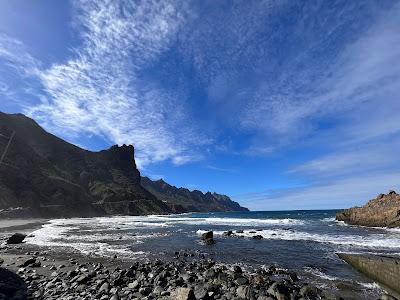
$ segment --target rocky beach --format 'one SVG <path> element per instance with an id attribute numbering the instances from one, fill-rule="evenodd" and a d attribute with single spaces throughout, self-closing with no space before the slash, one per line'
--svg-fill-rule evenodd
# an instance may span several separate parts
<path id="1" fill-rule="evenodd" d="M 179 300 L 202 299 L 255 299 L 259 300 L 276 299 L 338 299 L 335 295 L 324 292 L 314 286 L 301 281 L 294 272 L 274 267 L 244 269 L 239 264 L 233 265 L 218 263 L 199 251 L 182 250 L 173 252 L 163 260 L 148 260 L 136 261 L 128 260 L 115 256 L 111 258 L 97 256 L 92 257 L 72 251 L 33 246 L 23 243 L 24 236 L 30 233 L 26 229 L 25 234 L 15 233 L 9 237 L 3 236 L 4 242 L 0 251 L 0 299 L 104 299 L 174 299 Z M 203 235 L 204 246 L 214 244 L 212 231 Z M 15 227 L 7 227 L 12 231 Z"/>
<path id="2" fill-rule="evenodd" d="M 83 253 L 67 247 L 56 247 L 40 246 L 18 241 L 14 244 L 6 244 L 16 231 L 21 232 L 20 227 L 2 227 L 1 237 L 3 242 L 0 252 L 1 272 L 0 281 L 0 299 L 104 299 L 174 299 L 178 300 L 201 299 L 235 299 L 278 300 L 293 299 L 358 299 L 351 287 L 338 283 L 337 288 L 316 286 L 310 279 L 292 270 L 274 265 L 255 266 L 238 261 L 232 264 L 223 262 L 209 255 L 209 250 L 224 241 L 219 237 L 214 236 L 212 232 L 206 232 L 198 237 L 199 248 L 166 251 L 162 259 L 146 258 L 134 259 L 121 255 L 107 256 Z M 28 239 L 34 235 L 42 220 L 35 221 L 29 220 L 22 232 Z M 224 232 L 225 238 L 234 239 L 242 234 L 242 230 Z M 252 240 L 258 240 L 263 231 L 257 229 Z M 381 291 L 382 299 L 395 299 Z M 29 224 L 34 224 L 29 228 Z"/>

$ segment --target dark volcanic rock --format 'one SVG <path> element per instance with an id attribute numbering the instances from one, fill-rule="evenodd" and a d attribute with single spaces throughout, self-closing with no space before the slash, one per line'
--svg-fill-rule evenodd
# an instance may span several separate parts
<path id="1" fill-rule="evenodd" d="M 213 238 L 213 231 L 210 231 L 203 233 L 201 237 L 203 241 L 206 245 L 211 245 L 215 243 L 214 239 Z"/>
<path id="2" fill-rule="evenodd" d="M 129 214 L 133 215 L 153 213 L 165 213 L 170 212 L 169 207 L 141 186 L 141 177 L 134 160 L 134 149 L 132 145 L 113 146 L 109 149 L 98 152 L 88 151 L 68 143 L 47 132 L 31 119 L 21 114 L 6 114 L 0 112 L 0 133 L 9 137 L 14 130 L 14 137 L 0 169 L 0 215 L 27 217 L 55 217 L 88 216 L 111 214 Z"/>
<path id="3" fill-rule="evenodd" d="M 9 244 L 17 244 L 22 243 L 27 235 L 26 234 L 16 233 L 14 234 L 10 237 L 7 239 L 6 243 Z"/>
<path id="4" fill-rule="evenodd" d="M 336 219 L 352 225 L 357 225 L 377 227 L 400 227 L 400 195 L 393 191 L 390 191 L 387 195 L 383 194 L 378 195 L 377 198 L 371 200 L 365 205 L 361 207 L 356 207 L 344 210 L 336 214 Z"/>

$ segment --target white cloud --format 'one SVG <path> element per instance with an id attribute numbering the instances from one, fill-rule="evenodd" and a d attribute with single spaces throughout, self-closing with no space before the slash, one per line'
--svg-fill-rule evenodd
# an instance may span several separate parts
<path id="1" fill-rule="evenodd" d="M 377 145 L 375 144 L 345 151 L 335 151 L 335 153 L 329 154 L 306 162 L 291 169 L 288 173 L 311 175 L 318 180 L 319 178 L 334 177 L 339 175 L 364 173 L 376 170 L 388 170 L 391 168 L 397 168 L 400 166 L 398 162 L 398 156 L 399 142 L 387 142 L 381 145 Z"/>
<path id="2" fill-rule="evenodd" d="M 364 119 L 363 126 L 373 127 L 377 126 L 382 130 L 386 129 L 391 132 L 395 129 L 380 126 L 381 119 L 375 118 L 374 113 L 377 107 L 381 106 L 380 113 L 391 111 L 394 105 L 398 106 L 399 100 L 398 96 L 400 88 L 400 38 L 398 31 L 400 24 L 400 5 L 395 5 L 391 11 L 386 13 L 354 42 L 342 45 L 339 51 L 340 55 L 331 60 L 324 70 L 318 65 L 319 61 L 312 65 L 308 65 L 304 72 L 300 69 L 283 68 L 281 72 L 288 73 L 294 71 L 292 75 L 288 74 L 283 75 L 282 85 L 276 94 L 274 89 L 268 82 L 261 84 L 254 97 L 249 101 L 246 112 L 242 116 L 243 126 L 278 135 L 279 140 L 291 135 L 296 138 L 306 136 L 316 128 L 320 129 L 318 123 L 322 119 L 332 118 L 337 120 L 342 116 L 350 116 L 357 119 L 362 112 Z M 362 134 L 369 135 L 368 130 L 358 132 L 358 138 Z M 392 123 L 400 131 L 400 122 Z M 335 45 L 333 40 L 330 50 L 334 50 Z M 371 109 L 367 111 L 362 106 L 367 106 Z M 371 126 L 371 120 L 378 122 Z M 366 125 L 365 117 L 370 121 Z M 326 42 L 323 38 L 320 43 Z M 312 48 L 306 50 L 311 52 Z M 298 62 L 294 61 L 293 66 Z M 325 60 L 322 65 L 326 64 Z"/>
<path id="3" fill-rule="evenodd" d="M 379 194 L 393 189 L 400 190 L 400 172 L 383 172 L 381 173 L 367 174 L 349 177 L 344 179 L 339 179 L 323 184 L 297 188 L 278 190 L 272 190 L 260 193 L 237 195 L 232 198 L 252 210 L 276 210 L 309 209 L 335 209 L 344 208 L 356 205 L 362 205 Z"/>
<path id="4" fill-rule="evenodd" d="M 0 57 L 11 58 L 12 64 L 40 80 L 44 91 L 39 104 L 29 108 L 25 111 L 53 132 L 63 132 L 70 136 L 86 134 L 95 134 L 113 143 L 127 143 L 135 145 L 138 165 L 142 167 L 149 163 L 169 159 L 178 165 L 199 158 L 196 148 L 208 141 L 198 133 L 194 134 L 190 121 L 185 115 L 185 95 L 179 91 L 166 90 L 156 81 L 144 78 L 142 74 L 169 47 L 185 20 L 185 5 L 175 1 L 145 1 L 141 2 L 121 1 L 75 1 L 74 6 L 74 28 L 81 30 L 82 44 L 74 49 L 72 57 L 64 63 L 52 65 L 49 69 L 38 69 L 35 60 L 25 51 L 19 51 L 23 56 L 13 55 L 12 51 L 23 46 L 19 41 L 9 40 L 6 48 L 3 41 L 0 51 Z"/>
<path id="5" fill-rule="evenodd" d="M 10 37 L 0 32 L 0 63 L 2 63 L 8 68 L 13 70 L 19 74 L 19 75 L 24 77 L 28 76 L 37 75 L 39 71 L 39 62 L 33 57 L 29 53 L 25 47 L 23 43 L 16 39 Z"/>

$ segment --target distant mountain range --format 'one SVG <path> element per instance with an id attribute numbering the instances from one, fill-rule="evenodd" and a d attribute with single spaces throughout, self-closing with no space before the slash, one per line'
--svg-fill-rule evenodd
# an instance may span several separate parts
<path id="1" fill-rule="evenodd" d="M 106 150 L 95 152 L 87 151 L 69 143 L 47 132 L 33 120 L 21 114 L 8 114 L 0 112 L 0 134 L 9 138 L 15 131 L 14 136 L 4 159 L 0 166 L 0 216 L 7 216 L 30 217 L 34 216 L 47 217 L 93 216 L 123 214 L 128 215 L 157 214 L 196 211 L 239 211 L 246 210 L 227 196 L 214 193 L 205 193 L 174 187 L 162 181 L 152 181 L 146 177 L 141 177 L 134 160 L 134 147 L 130 145 L 114 146 Z M 0 136 L 0 156 L 5 149 L 7 144 L 7 138 Z"/>
<path id="2" fill-rule="evenodd" d="M 168 204 L 174 212 L 182 213 L 183 212 L 198 212 L 221 211 L 248 211 L 248 209 L 240 206 L 237 202 L 232 201 L 228 196 L 215 193 L 207 192 L 205 194 L 197 190 L 191 191 L 185 188 L 178 188 L 167 183 L 162 179 L 155 181 L 150 180 L 148 177 L 142 177 L 141 183 L 143 187 L 154 195 L 159 199 Z"/>

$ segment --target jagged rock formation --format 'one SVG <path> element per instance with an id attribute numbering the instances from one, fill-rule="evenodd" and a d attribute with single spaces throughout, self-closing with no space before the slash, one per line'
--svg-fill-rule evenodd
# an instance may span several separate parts
<path id="1" fill-rule="evenodd" d="M 0 214 L 6 215 L 54 217 L 79 216 L 92 216 L 108 214 L 130 214 L 167 213 L 171 211 L 168 206 L 142 187 L 140 183 L 141 178 L 134 161 L 134 146 L 113 146 L 107 150 L 96 152 L 87 151 L 68 143 L 44 130 L 33 120 L 21 114 L 6 114 L 0 112 L 0 133 L 4 135 L 11 135 L 12 130 L 16 133 L 3 162 L 0 166 Z M 5 147 L 3 140 L 0 144 L 0 153 Z"/>
<path id="2" fill-rule="evenodd" d="M 248 211 L 248 209 L 240 206 L 237 202 L 232 201 L 228 196 L 215 193 L 207 192 L 205 194 L 197 190 L 191 191 L 185 188 L 178 188 L 167 183 L 162 179 L 155 181 L 153 181 L 147 177 L 142 177 L 141 183 L 144 187 L 158 198 L 168 204 L 174 212 L 179 213 L 187 212 L 234 211 Z"/>
<path id="3" fill-rule="evenodd" d="M 377 198 L 371 200 L 365 205 L 361 207 L 356 207 L 344 210 L 336 214 L 336 219 L 352 225 L 357 225 L 377 227 L 400 227 L 400 195 L 393 191 L 391 191 L 387 194 L 381 194 L 377 196 Z"/>

